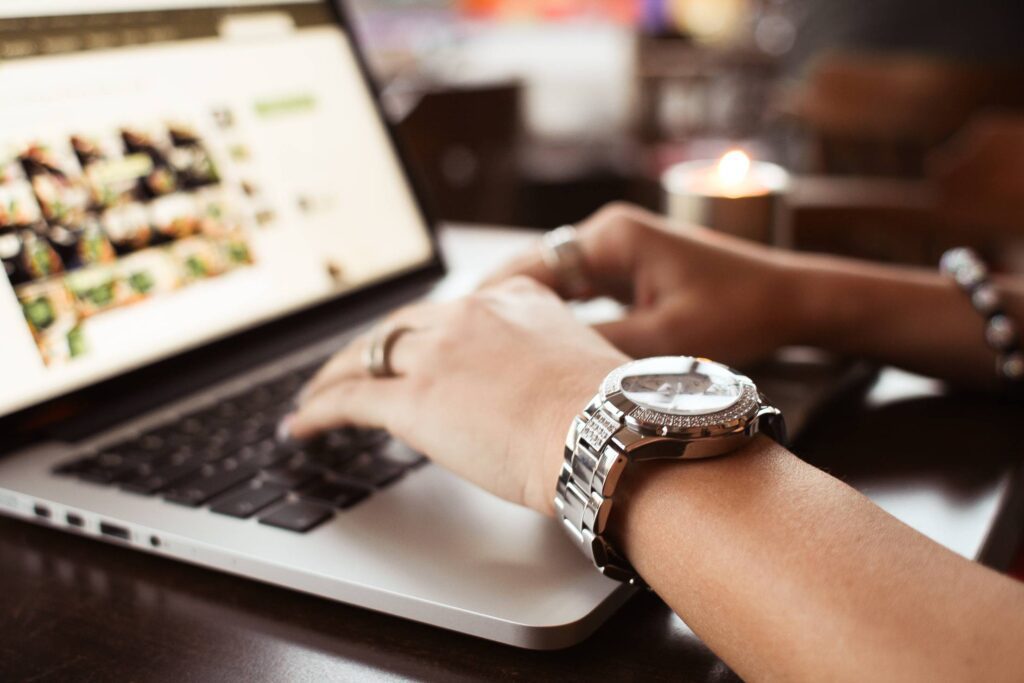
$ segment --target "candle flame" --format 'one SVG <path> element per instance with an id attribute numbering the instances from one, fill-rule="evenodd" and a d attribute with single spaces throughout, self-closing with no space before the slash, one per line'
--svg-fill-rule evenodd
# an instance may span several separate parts
<path id="1" fill-rule="evenodd" d="M 718 177 L 722 184 L 728 187 L 733 187 L 743 182 L 747 175 L 750 169 L 751 163 L 750 157 L 744 152 L 740 150 L 732 150 L 724 154 L 719 161 L 717 168 Z"/>

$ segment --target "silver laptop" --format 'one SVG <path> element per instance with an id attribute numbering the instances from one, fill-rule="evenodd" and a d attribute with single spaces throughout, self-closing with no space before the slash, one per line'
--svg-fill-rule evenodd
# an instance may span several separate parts
<path id="1" fill-rule="evenodd" d="M 344 429 L 303 447 L 277 445 L 273 429 L 297 390 L 323 359 L 375 316 L 422 293 L 443 274 L 431 224 L 383 117 L 347 20 L 332 3 L 192 0 L 4 0 L 0 13 L 0 315 L 0 512 L 50 527 L 530 649 L 564 647 L 586 637 L 630 592 L 594 571 L 551 521 L 466 484 L 380 432 Z"/>

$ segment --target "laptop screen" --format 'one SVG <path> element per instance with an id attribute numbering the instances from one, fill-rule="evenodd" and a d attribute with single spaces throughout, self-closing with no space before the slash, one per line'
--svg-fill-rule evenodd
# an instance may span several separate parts
<path id="1" fill-rule="evenodd" d="M 238 1 L 217 8 L 215 0 L 162 2 L 10 0 L 0 4 L 0 254 L 0 416 L 423 265 L 433 259 L 431 238 L 346 36 L 326 3 Z"/>

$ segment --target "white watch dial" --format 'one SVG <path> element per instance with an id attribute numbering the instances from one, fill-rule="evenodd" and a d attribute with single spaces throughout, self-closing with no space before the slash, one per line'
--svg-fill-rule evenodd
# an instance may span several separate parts
<path id="1" fill-rule="evenodd" d="M 628 399 L 639 406 L 658 412 L 683 416 L 704 415 L 724 410 L 735 404 L 740 398 L 746 386 L 742 378 L 720 364 L 701 359 L 684 357 L 663 357 L 640 360 L 627 367 L 621 379 L 621 390 Z"/>

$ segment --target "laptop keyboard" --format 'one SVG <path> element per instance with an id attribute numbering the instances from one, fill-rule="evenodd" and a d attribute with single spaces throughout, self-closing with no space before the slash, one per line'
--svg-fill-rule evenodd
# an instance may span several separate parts
<path id="1" fill-rule="evenodd" d="M 346 428 L 327 433 L 314 441 L 296 444 L 281 444 L 276 437 L 277 424 L 293 405 L 293 396 L 317 369 L 317 364 L 292 372 L 119 443 L 80 456 L 55 468 L 54 473 L 114 487 L 142 496 L 158 496 L 170 502 L 191 507 L 208 507 L 212 512 L 241 519 L 256 517 L 260 523 L 303 534 L 333 517 L 336 512 L 355 505 L 402 477 L 406 472 L 424 462 L 424 457 L 379 430 Z"/>

